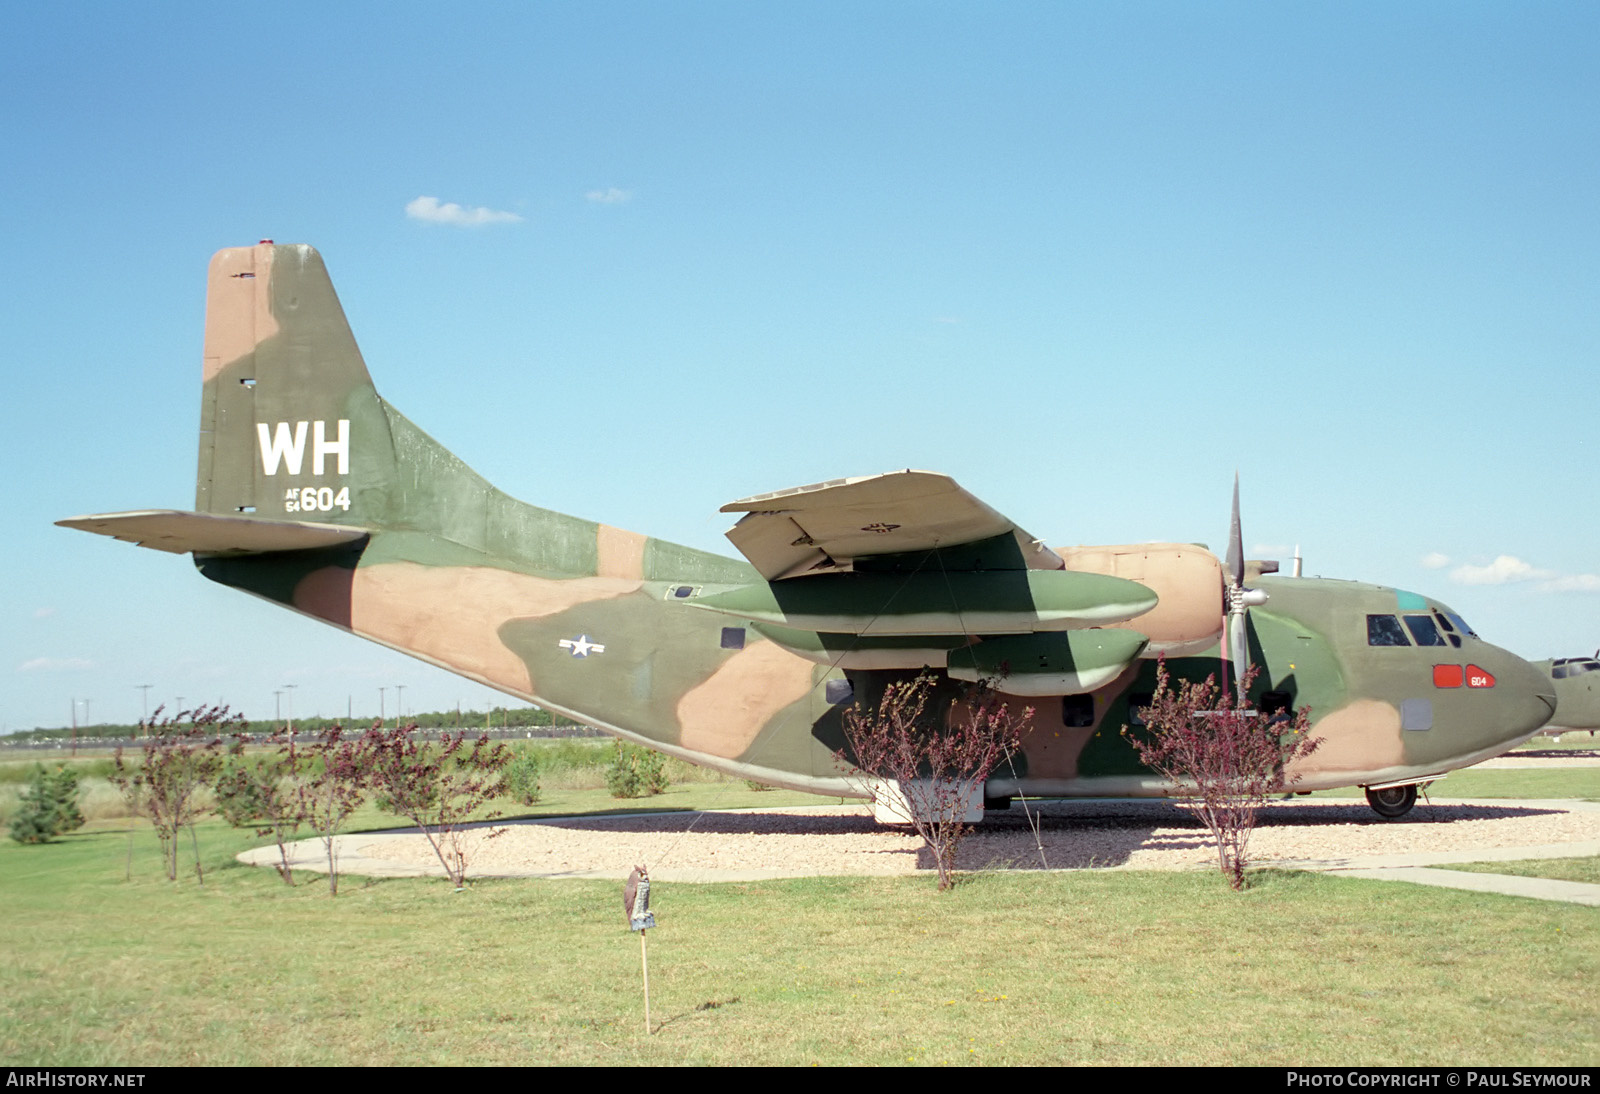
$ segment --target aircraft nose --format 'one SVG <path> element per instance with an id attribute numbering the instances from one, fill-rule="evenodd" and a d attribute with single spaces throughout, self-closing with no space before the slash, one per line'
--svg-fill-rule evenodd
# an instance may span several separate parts
<path id="1" fill-rule="evenodd" d="M 1517 694 L 1517 728 L 1522 732 L 1532 732 L 1550 721 L 1557 709 L 1557 699 L 1554 684 L 1548 674 L 1533 664 L 1502 650 L 1504 657 L 1501 681 Z"/>

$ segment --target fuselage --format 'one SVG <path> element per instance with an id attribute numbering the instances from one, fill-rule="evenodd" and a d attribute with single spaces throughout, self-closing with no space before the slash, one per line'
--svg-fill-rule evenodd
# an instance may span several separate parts
<path id="1" fill-rule="evenodd" d="M 698 602 L 761 580 L 742 562 L 665 545 L 603 525 L 586 525 L 595 540 L 599 572 L 581 576 L 544 573 L 518 559 L 469 555 L 423 534 L 377 532 L 361 546 L 281 555 L 271 568 L 261 558 L 200 560 L 202 572 L 556 711 L 715 769 L 801 790 L 859 797 L 863 784 L 840 762 L 842 710 L 881 694 L 883 687 L 951 654 L 948 649 L 907 649 L 899 667 L 840 667 L 849 639 L 802 654 L 765 636 L 771 625 L 702 608 Z M 1293 772 L 1301 790 L 1426 780 L 1501 752 L 1543 727 L 1556 707 L 1549 674 L 1478 637 L 1446 605 L 1404 591 L 1347 581 L 1266 576 L 1254 582 L 1270 599 L 1248 613 L 1249 657 L 1261 671 L 1251 698 L 1281 709 L 1307 707 L 1320 747 Z M 1180 679 L 1220 673 L 1220 613 L 1198 592 L 1162 588 L 1165 603 L 1121 625 L 1163 638 L 1104 684 L 1072 695 L 1017 695 L 1015 704 L 1035 711 L 1017 760 L 990 777 L 990 796 L 1163 796 L 1172 788 L 1142 765 L 1122 732 L 1153 689 L 1158 655 Z M 1167 565 L 1196 584 L 1212 582 L 1218 563 L 1205 549 L 1184 545 L 1188 560 Z M 1062 550 L 1070 560 L 1126 548 Z"/>

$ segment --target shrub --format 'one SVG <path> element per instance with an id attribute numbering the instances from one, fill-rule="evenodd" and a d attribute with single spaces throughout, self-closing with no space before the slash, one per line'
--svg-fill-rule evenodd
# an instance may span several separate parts
<path id="1" fill-rule="evenodd" d="M 303 750 L 310 756 L 315 773 L 295 780 L 290 799 L 294 816 L 312 828 L 323 842 L 328 864 L 330 895 L 337 896 L 337 835 L 344 824 L 363 802 L 365 777 L 362 758 L 355 742 L 344 739 L 342 726 L 334 725 L 318 734 L 316 743 Z"/>
<path id="2" fill-rule="evenodd" d="M 10 834 L 13 840 L 26 844 L 47 842 L 58 835 L 81 827 L 84 822 L 77 805 L 78 791 L 77 773 L 65 766 L 58 766 L 54 772 L 48 771 L 40 763 L 36 765 L 19 800 L 17 812 L 11 821 Z"/>
<path id="3" fill-rule="evenodd" d="M 505 783 L 507 795 L 520 804 L 527 806 L 535 805 L 540 799 L 541 791 L 539 778 L 541 766 L 538 754 L 531 750 L 524 749 L 516 752 L 505 770 Z"/>
<path id="4" fill-rule="evenodd" d="M 279 746 L 273 754 L 251 758 L 245 755 L 246 737 L 238 736 L 231 748 L 216 783 L 218 808 L 225 820 L 234 827 L 253 826 L 257 836 L 273 835 L 280 854 L 277 869 L 286 884 L 293 885 L 287 843 L 303 819 L 299 800 L 285 782 L 297 776 L 298 758 L 293 737 L 273 740 Z"/>
<path id="5" fill-rule="evenodd" d="M 852 754 L 836 753 L 836 761 L 850 771 L 865 772 L 874 801 L 884 791 L 878 780 L 893 780 L 905 797 L 911 823 L 934 859 L 940 891 L 953 887 L 955 858 L 960 842 L 971 830 L 964 817 L 975 794 L 981 800 L 988 773 L 1020 746 L 1021 735 L 1034 717 L 1031 706 L 1014 715 L 992 685 L 984 681 L 968 686 L 960 700 L 930 711 L 939 678 L 927 669 L 907 682 L 887 685 L 876 708 L 867 711 L 859 703 L 844 715 L 844 732 Z"/>
<path id="6" fill-rule="evenodd" d="M 615 746 L 615 754 L 606 772 L 606 784 L 613 797 L 630 799 L 663 793 L 669 784 L 661 754 L 642 747 L 630 745 L 618 740 Z"/>
<path id="7" fill-rule="evenodd" d="M 134 813 L 148 817 L 157 833 L 169 881 L 177 879 L 178 837 L 185 826 L 190 830 L 197 877 L 203 886 L 203 876 L 194 824 L 202 809 L 200 789 L 215 785 L 222 766 L 223 743 L 219 734 L 237 726 L 243 718 L 230 714 L 225 706 L 200 707 L 149 725 L 150 734 L 141 741 L 142 761 L 137 768 L 125 763 L 123 747 L 116 748 L 112 781 L 124 795 Z M 183 718 L 188 717 L 188 729 L 181 728 Z"/>
<path id="8" fill-rule="evenodd" d="M 1157 685 L 1149 706 L 1143 710 L 1144 732 L 1122 728 L 1144 763 L 1175 785 L 1177 795 L 1191 799 L 1216 844 L 1219 868 L 1235 891 L 1243 888 L 1249 841 L 1258 812 L 1268 796 L 1282 792 L 1300 777 L 1286 773 L 1292 763 L 1313 753 L 1322 741 L 1309 735 L 1309 706 L 1292 713 L 1249 709 L 1211 675 L 1204 682 L 1181 681 L 1173 688 L 1164 659 L 1158 663 Z M 1244 672 L 1240 690 L 1247 694 L 1259 671 L 1253 665 Z"/>
<path id="9" fill-rule="evenodd" d="M 467 750 L 465 733 L 441 733 L 437 748 L 415 742 L 415 724 L 390 730 L 373 727 L 360 739 L 359 748 L 368 784 L 386 802 L 385 807 L 410 819 L 420 828 L 458 891 L 463 887 L 468 861 L 463 829 L 482 806 L 505 792 L 504 770 L 512 755 L 505 743 L 491 743 L 486 735 L 478 737 Z M 478 819 L 489 819 L 499 814 L 495 810 Z"/>

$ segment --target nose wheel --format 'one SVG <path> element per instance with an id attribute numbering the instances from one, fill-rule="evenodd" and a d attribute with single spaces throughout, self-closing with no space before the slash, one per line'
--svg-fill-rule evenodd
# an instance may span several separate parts
<path id="1" fill-rule="evenodd" d="M 1366 789 L 1365 793 L 1369 806 L 1382 817 L 1389 819 L 1397 819 L 1407 814 L 1415 804 L 1418 789 L 1415 784 L 1377 789 Z"/>

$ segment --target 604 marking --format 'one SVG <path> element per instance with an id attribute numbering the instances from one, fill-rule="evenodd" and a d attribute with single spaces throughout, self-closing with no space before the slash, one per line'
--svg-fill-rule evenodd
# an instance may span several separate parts
<path id="1" fill-rule="evenodd" d="M 331 487 L 312 488 L 307 487 L 299 489 L 291 488 L 285 492 L 285 512 L 303 512 L 330 511 L 336 508 L 347 512 L 350 507 L 349 487 L 342 487 L 335 493 Z"/>

